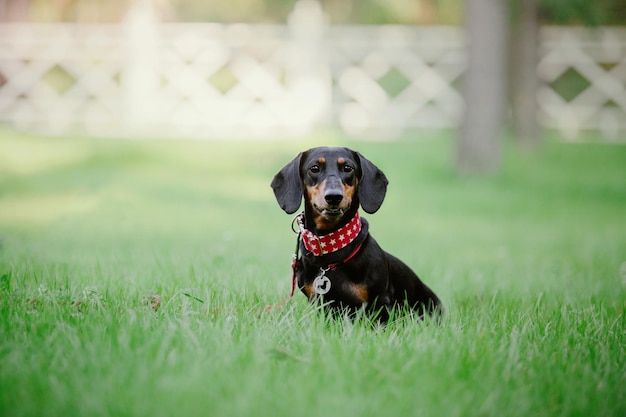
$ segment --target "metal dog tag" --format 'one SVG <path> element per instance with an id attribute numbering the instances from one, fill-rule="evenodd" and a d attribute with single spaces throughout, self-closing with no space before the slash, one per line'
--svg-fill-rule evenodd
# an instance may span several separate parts
<path id="1" fill-rule="evenodd" d="M 329 292 L 331 287 L 331 282 L 329 278 L 324 274 L 329 270 L 320 269 L 320 274 L 315 278 L 313 282 L 313 286 L 315 293 L 319 295 L 323 295 Z"/>

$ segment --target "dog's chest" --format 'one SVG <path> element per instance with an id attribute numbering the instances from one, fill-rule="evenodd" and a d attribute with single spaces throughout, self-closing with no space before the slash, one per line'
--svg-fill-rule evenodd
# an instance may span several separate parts
<path id="1" fill-rule="evenodd" d="M 355 306 L 360 306 L 369 300 L 369 292 L 365 283 L 356 281 L 350 278 L 354 275 L 347 272 L 345 264 L 332 267 L 318 267 L 310 265 L 308 268 L 304 268 L 298 275 L 298 285 L 311 302 L 319 300 L 339 302 L 346 305 Z"/>

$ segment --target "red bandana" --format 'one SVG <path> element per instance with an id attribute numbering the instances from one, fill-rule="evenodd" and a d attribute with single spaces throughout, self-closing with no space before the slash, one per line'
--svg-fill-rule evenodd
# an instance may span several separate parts
<path id="1" fill-rule="evenodd" d="M 361 230 L 362 223 L 358 211 L 349 223 L 337 230 L 327 234 L 318 236 L 309 230 L 304 228 L 302 221 L 303 215 L 298 216 L 298 222 L 302 236 L 302 240 L 306 249 L 311 252 L 315 256 L 319 256 L 331 253 L 339 250 L 345 247 L 355 240 Z"/>

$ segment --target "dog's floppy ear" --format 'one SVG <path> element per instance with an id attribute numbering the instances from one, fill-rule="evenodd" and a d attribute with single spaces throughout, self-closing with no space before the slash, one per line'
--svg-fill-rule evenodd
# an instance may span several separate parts
<path id="1" fill-rule="evenodd" d="M 279 171 L 274 177 L 271 183 L 275 196 L 281 208 L 289 214 L 295 213 L 300 206 L 303 194 L 302 184 L 300 174 L 300 163 L 303 153 L 299 153 L 296 157 Z"/>
<path id="2" fill-rule="evenodd" d="M 359 182 L 358 193 L 361 206 L 366 213 L 375 213 L 381 206 L 385 197 L 388 181 L 384 173 L 370 161 L 364 157 L 359 152 L 355 152 L 360 160 L 362 174 Z"/>

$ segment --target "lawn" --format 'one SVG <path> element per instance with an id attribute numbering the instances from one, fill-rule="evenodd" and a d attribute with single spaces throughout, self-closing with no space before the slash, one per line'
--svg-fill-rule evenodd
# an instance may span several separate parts
<path id="1" fill-rule="evenodd" d="M 626 416 L 626 146 L 596 143 L 576 144 L 549 142 L 536 154 L 506 148 L 502 171 L 492 176 L 460 178 L 453 173 L 453 137 L 447 133 L 392 141 L 357 141 L 326 133 L 300 140 L 246 141 L 129 140 L 40 137 L 0 129 L 0 416 L 277 416 L 582 416 Z M 371 326 L 361 321 L 331 320 L 310 306 L 300 293 L 290 300 L 290 259 L 295 243 L 290 217 L 280 210 L 269 187 L 272 176 L 300 150 L 323 143 L 355 147 L 387 173 L 391 185 L 381 211 L 369 216 L 370 230 L 382 247 L 409 263 L 446 304 L 446 316 L 440 324 L 404 317 L 384 326 Z M 283 308 L 264 309 L 288 299 Z"/>

